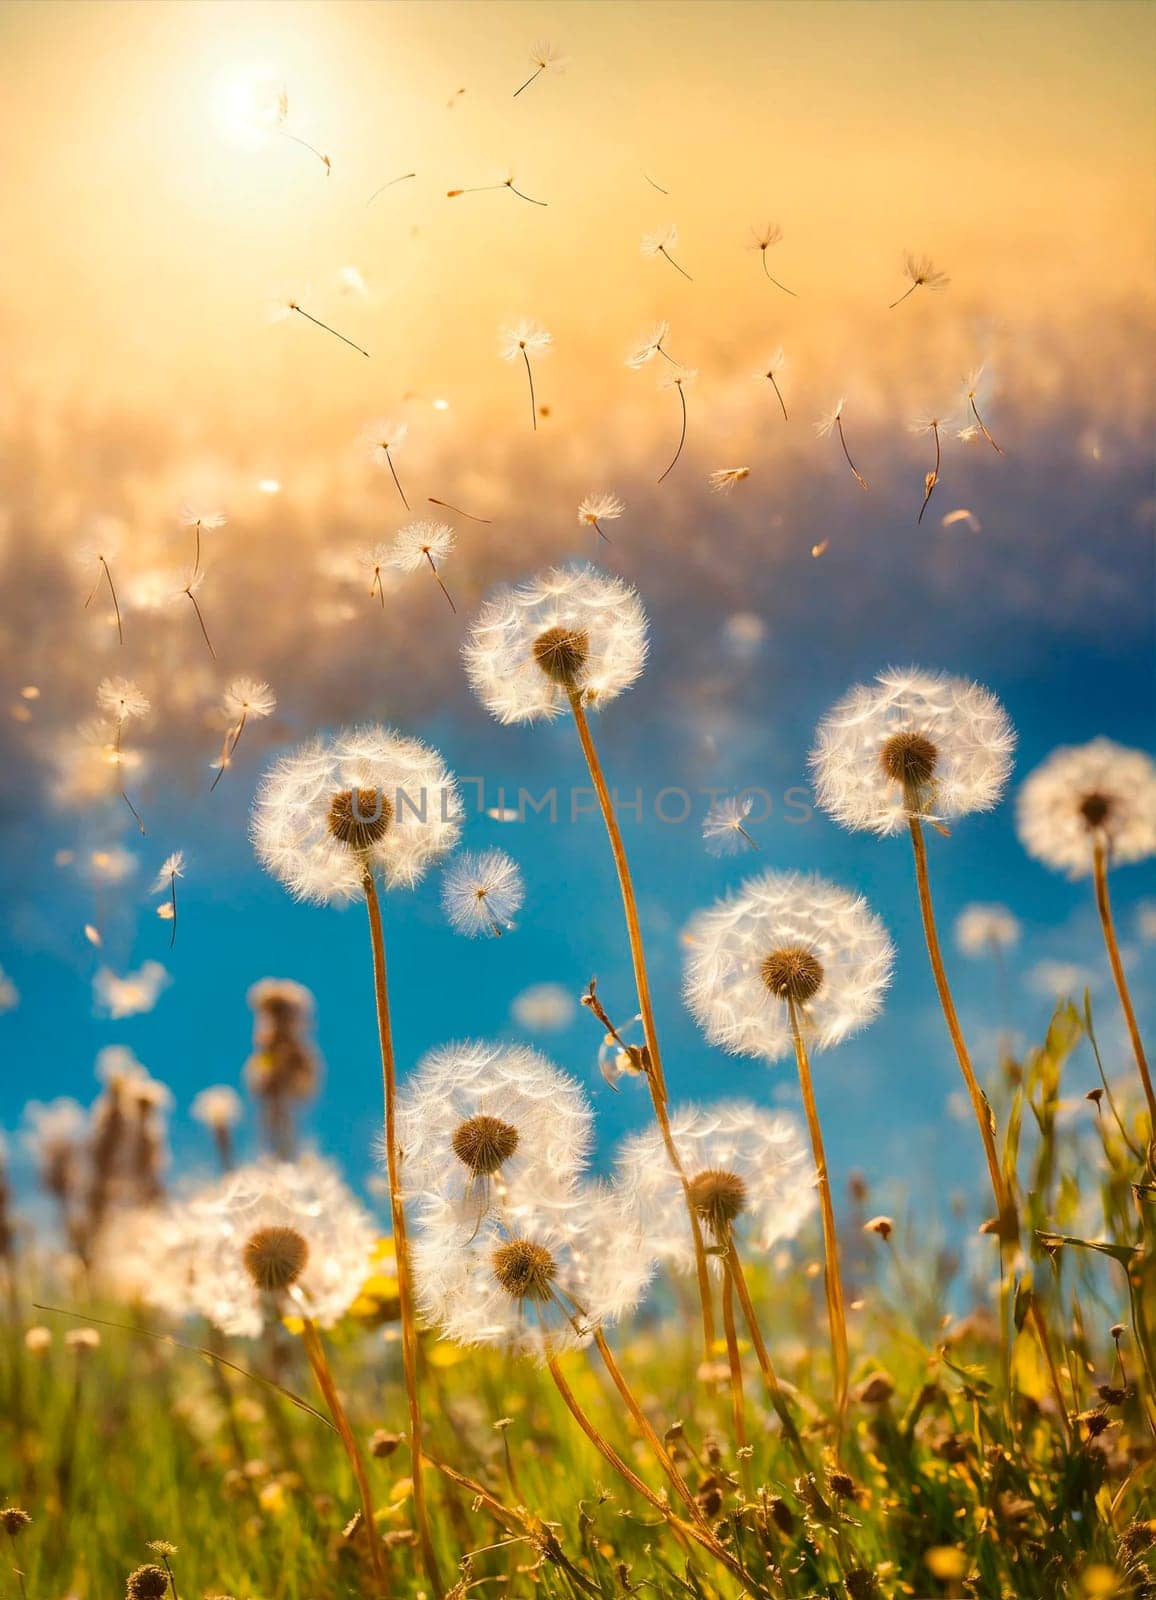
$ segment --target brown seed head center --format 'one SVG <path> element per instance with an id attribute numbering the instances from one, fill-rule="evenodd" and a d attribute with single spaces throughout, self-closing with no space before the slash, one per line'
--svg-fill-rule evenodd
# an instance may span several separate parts
<path id="1" fill-rule="evenodd" d="M 474 1177 L 492 1176 L 513 1156 L 518 1147 L 519 1137 L 517 1129 L 506 1121 L 490 1115 L 478 1114 L 461 1123 L 453 1133 L 452 1144 L 455 1154 Z"/>
<path id="2" fill-rule="evenodd" d="M 327 825 L 331 836 L 350 849 L 366 850 L 383 838 L 393 821 L 394 811 L 392 804 L 380 790 L 366 787 L 335 793 L 330 802 Z"/>
<path id="3" fill-rule="evenodd" d="M 1080 815 L 1090 831 L 1104 826 L 1113 808 L 1111 798 L 1099 792 L 1092 792 L 1083 797 L 1079 807 Z"/>
<path id="4" fill-rule="evenodd" d="M 914 731 L 904 731 L 891 736 L 883 745 L 880 752 L 881 763 L 887 776 L 902 785 L 906 791 L 916 791 L 926 786 L 935 774 L 939 754 L 935 745 L 924 734 Z"/>
<path id="5" fill-rule="evenodd" d="M 589 652 L 589 639 L 585 630 L 558 625 L 545 630 L 533 643 L 533 656 L 539 667 L 550 681 L 567 688 L 573 687 L 579 674 L 587 660 Z"/>
<path id="6" fill-rule="evenodd" d="M 243 1262 L 249 1277 L 258 1289 L 267 1293 L 283 1292 L 298 1280 L 309 1259 L 309 1247 L 304 1237 L 292 1227 L 275 1225 L 259 1229 L 246 1240 L 243 1252 Z"/>
<path id="7" fill-rule="evenodd" d="M 822 964 L 811 950 L 801 946 L 788 946 L 774 950 L 764 958 L 761 968 L 761 977 L 768 990 L 779 998 L 802 1005 L 814 998 L 824 983 L 824 973 Z"/>
<path id="8" fill-rule="evenodd" d="M 549 1250 L 540 1244 L 526 1239 L 515 1239 L 502 1244 L 493 1251 L 492 1264 L 494 1275 L 502 1289 L 514 1299 L 545 1303 L 552 1297 L 552 1283 L 557 1274 L 557 1263 Z"/>
<path id="9" fill-rule="evenodd" d="M 715 1236 L 721 1238 L 747 1206 L 747 1190 L 745 1182 L 735 1173 L 720 1169 L 707 1169 L 698 1174 L 689 1181 L 690 1202 L 695 1212 L 707 1225 Z"/>

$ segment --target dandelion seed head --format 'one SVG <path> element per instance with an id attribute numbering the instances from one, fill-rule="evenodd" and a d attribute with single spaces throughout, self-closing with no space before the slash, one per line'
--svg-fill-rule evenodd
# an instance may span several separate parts
<path id="1" fill-rule="evenodd" d="M 684 390 L 696 381 L 699 375 L 697 369 L 679 366 L 663 373 L 659 381 L 659 389 L 667 391 L 678 389 Z"/>
<path id="2" fill-rule="evenodd" d="M 1028 776 L 1018 793 L 1016 811 L 1017 831 L 1027 854 L 1075 879 L 1092 873 L 1095 843 L 1104 843 L 1111 864 L 1135 863 L 1156 854 L 1156 764 L 1146 752 L 1100 737 L 1084 745 L 1058 748 Z"/>
<path id="3" fill-rule="evenodd" d="M 128 1578 L 126 1588 L 126 1600 L 163 1600 L 167 1594 L 169 1585 L 168 1575 L 165 1569 L 154 1564 L 146 1564 L 135 1569 Z"/>
<path id="4" fill-rule="evenodd" d="M 579 525 L 592 526 L 603 520 L 616 520 L 622 516 L 626 508 L 623 500 L 615 494 L 606 492 L 588 494 L 579 504 L 577 518 Z"/>
<path id="5" fill-rule="evenodd" d="M 263 1293 L 279 1293 L 287 1289 L 299 1279 L 309 1260 L 308 1241 L 294 1228 L 283 1225 L 269 1225 L 257 1228 L 245 1241 L 242 1251 L 242 1258 L 245 1269 L 256 1288 Z"/>
<path id="6" fill-rule="evenodd" d="M 745 1102 L 727 1101 L 705 1106 L 683 1106 L 671 1114 L 671 1133 L 688 1177 L 692 1200 L 711 1243 L 724 1239 L 731 1227 L 761 1252 L 795 1236 L 817 1207 L 814 1166 L 795 1120 Z M 624 1140 L 615 1158 L 615 1180 L 631 1215 L 638 1220 L 648 1244 L 663 1264 L 684 1275 L 696 1271 L 694 1244 L 685 1217 L 681 1180 L 671 1165 L 657 1124 Z M 710 1258 L 716 1273 L 722 1266 L 716 1255 Z"/>
<path id="7" fill-rule="evenodd" d="M 469 682 L 484 705 L 502 724 L 554 717 L 566 708 L 570 691 L 578 693 L 586 704 L 598 707 L 619 695 L 641 675 L 647 651 L 647 622 L 640 600 L 632 586 L 589 565 L 576 564 L 549 570 L 520 585 L 501 588 L 486 602 L 471 628 L 463 652 Z"/>
<path id="8" fill-rule="evenodd" d="M 745 480 L 750 474 L 750 466 L 737 466 L 733 467 L 716 469 L 708 475 L 708 485 L 712 492 L 723 494 L 729 493 L 739 483 Z"/>
<path id="9" fill-rule="evenodd" d="M 78 566 L 90 575 L 91 569 L 102 561 L 110 562 L 120 555 L 125 539 L 127 530 L 122 520 L 109 516 L 97 516 L 89 523 L 86 536 L 75 550 L 75 558 Z"/>
<path id="10" fill-rule="evenodd" d="M 30 1525 L 33 1520 L 29 1514 L 21 1508 L 16 1506 L 6 1506 L 0 1510 L 0 1525 L 9 1536 L 13 1538 Z"/>
<path id="11" fill-rule="evenodd" d="M 455 931 L 470 937 L 491 934 L 502 927 L 510 928 L 524 901 L 524 885 L 519 867 L 507 853 L 499 849 L 491 849 L 481 852 L 465 852 L 451 863 L 443 876 L 442 903 L 448 920 Z"/>
<path id="12" fill-rule="evenodd" d="M 199 1091 L 191 1104 L 190 1113 L 195 1120 L 211 1130 L 231 1129 L 239 1125 L 243 1116 L 243 1104 L 240 1097 L 232 1087 L 227 1085 L 214 1085 Z"/>
<path id="13" fill-rule="evenodd" d="M 596 1330 L 615 1322 L 638 1305 L 651 1279 L 654 1263 L 637 1219 L 625 1212 L 615 1196 L 604 1188 L 579 1189 L 563 1200 L 543 1199 L 526 1205 L 510 1223 L 491 1215 L 465 1243 L 459 1231 L 429 1225 L 420 1232 L 414 1250 L 414 1277 L 423 1312 L 450 1340 L 463 1345 L 494 1346 L 541 1360 L 588 1345 Z"/>
<path id="14" fill-rule="evenodd" d="M 236 721 L 243 717 L 250 721 L 268 718 L 276 708 L 276 699 L 268 683 L 246 676 L 238 676 L 230 681 L 224 692 L 223 700 L 225 712 Z"/>
<path id="15" fill-rule="evenodd" d="M 724 797 L 711 803 L 704 820 L 702 831 L 707 850 L 710 854 L 721 857 L 738 853 L 752 846 L 745 834 L 745 825 L 753 809 L 753 798 L 748 795 Z"/>
<path id="16" fill-rule="evenodd" d="M 420 741 L 377 725 L 342 730 L 330 738 L 311 741 L 282 758 L 269 770 L 256 794 L 251 833 L 259 862 L 299 899 L 321 904 L 342 904 L 360 895 L 365 868 L 382 872 L 388 888 L 413 887 L 432 863 L 455 845 L 460 834 L 462 806 L 455 781 L 438 753 Z"/>
<path id="17" fill-rule="evenodd" d="M 171 853 L 166 857 L 157 873 L 150 890 L 151 894 L 168 893 L 174 879 L 184 876 L 185 858 L 183 851 L 178 850 Z"/>
<path id="18" fill-rule="evenodd" d="M 530 62 L 540 71 L 562 72 L 565 68 L 566 58 L 549 41 L 542 40 L 535 42 L 529 54 Z"/>
<path id="19" fill-rule="evenodd" d="M 444 560 L 454 549 L 457 535 L 448 523 L 429 520 L 420 520 L 407 523 L 399 529 L 389 549 L 388 563 L 402 572 L 413 572 L 430 560 L 436 562 Z"/>
<path id="20" fill-rule="evenodd" d="M 778 377 L 785 369 L 787 363 L 784 350 L 780 347 L 771 354 L 764 368 L 753 375 L 756 379 L 767 380 Z"/>
<path id="21" fill-rule="evenodd" d="M 407 438 L 408 426 L 404 421 L 388 418 L 377 418 L 368 423 L 361 432 L 361 442 L 371 461 L 384 470 L 388 470 L 390 453 L 397 451 Z"/>
<path id="22" fill-rule="evenodd" d="M 181 525 L 190 528 L 198 529 L 204 532 L 218 529 L 227 523 L 227 516 L 219 509 L 187 501 L 180 509 L 179 518 Z"/>
<path id="23" fill-rule="evenodd" d="M 762 228 L 752 227 L 753 247 L 763 252 L 780 242 L 784 235 L 782 226 L 774 222 L 768 222 Z"/>
<path id="24" fill-rule="evenodd" d="M 710 1041 L 738 1054 L 777 1059 L 792 1050 L 789 1000 L 795 1004 L 803 1030 L 814 1046 L 827 1049 L 858 1031 L 879 1014 L 891 976 L 895 952 L 883 924 L 860 897 L 813 875 L 771 872 L 745 881 L 739 889 L 698 914 L 687 928 L 684 994 L 688 1006 Z"/>
<path id="25" fill-rule="evenodd" d="M 956 919 L 955 928 L 956 943 L 961 952 L 970 957 L 979 957 L 990 954 L 994 950 L 1004 950 L 1012 948 L 1018 943 L 1021 935 L 1021 923 L 1005 905 L 975 903 L 965 907 Z"/>
<path id="26" fill-rule="evenodd" d="M 904 829 L 912 815 L 942 821 L 993 808 L 1002 795 L 1011 767 L 1016 736 L 1005 711 L 990 691 L 966 679 L 914 669 L 880 672 L 873 684 L 854 687 L 821 721 L 809 763 L 819 806 L 845 827 L 888 835 Z"/>
<path id="27" fill-rule="evenodd" d="M 530 320 L 524 320 L 515 324 L 503 326 L 499 334 L 499 350 L 502 358 L 508 361 L 520 360 L 523 355 L 539 355 L 544 353 L 553 345 L 553 335 L 540 323 Z"/>
<path id="28" fill-rule="evenodd" d="M 468 1041 L 445 1046 L 428 1054 L 406 1082 L 399 1100 L 399 1143 L 404 1153 L 403 1174 L 406 1190 L 426 1219 L 475 1229 L 482 1213 L 493 1208 L 509 1218 L 542 1195 L 567 1193 L 584 1170 L 593 1137 L 593 1114 L 583 1089 L 538 1052 L 525 1046 Z"/>
<path id="29" fill-rule="evenodd" d="M 151 703 L 148 697 L 134 681 L 123 677 L 107 677 L 101 681 L 97 688 L 96 699 L 99 709 L 120 723 L 147 717 L 151 708 Z"/>
<path id="30" fill-rule="evenodd" d="M 944 289 L 949 283 L 949 276 L 935 268 L 929 256 L 905 252 L 903 270 L 913 286 L 924 286 L 934 290 Z"/>

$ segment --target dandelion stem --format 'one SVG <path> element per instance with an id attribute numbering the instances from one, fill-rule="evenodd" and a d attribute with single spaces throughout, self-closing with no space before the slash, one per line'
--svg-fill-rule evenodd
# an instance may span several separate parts
<path id="1" fill-rule="evenodd" d="M 815 1100 L 809 1058 L 802 1032 L 798 1009 L 793 998 L 788 998 L 790 1023 L 805 1113 L 816 1167 L 824 1246 L 824 1282 L 833 1364 L 838 1427 L 837 1437 L 840 1447 L 845 1424 L 849 1393 L 849 1365 L 845 1310 L 834 1209 L 820 1121 Z"/>
<path id="2" fill-rule="evenodd" d="M 933 422 L 932 429 L 935 440 L 935 464 L 933 469 L 926 477 L 924 498 L 917 519 L 917 526 L 921 524 L 925 512 L 938 481 L 941 462 L 941 443 L 938 423 Z"/>
<path id="3" fill-rule="evenodd" d="M 664 246 L 659 246 L 659 253 L 688 281 L 694 282 L 692 276 L 677 263 Z"/>
<path id="4" fill-rule="evenodd" d="M 674 457 L 657 481 L 661 483 L 669 474 L 677 463 L 682 451 L 686 436 L 687 428 L 687 410 L 684 391 L 681 382 L 676 385 L 681 407 L 681 428 L 680 437 Z"/>
<path id="5" fill-rule="evenodd" d="M 122 777 L 120 792 L 122 798 L 137 824 L 141 837 L 146 836 L 146 830 L 142 818 L 128 796 Z M 118 772 L 122 772 L 122 742 L 124 722 L 123 717 L 117 720 L 114 751 L 115 762 Z"/>
<path id="6" fill-rule="evenodd" d="M 546 207 L 549 203 L 537 199 L 519 190 L 511 182 L 498 186 L 508 188 L 517 196 L 527 202 L 542 207 Z"/>
<path id="7" fill-rule="evenodd" d="M 789 418 L 785 402 L 773 373 L 768 373 L 768 376 L 781 407 L 785 421 L 789 421 Z"/>
<path id="8" fill-rule="evenodd" d="M 311 1318 L 304 1316 L 302 1320 L 303 1343 L 313 1372 L 335 1423 L 357 1484 L 361 1501 L 362 1513 L 376 1585 L 384 1596 L 389 1592 L 386 1578 L 384 1548 L 378 1531 L 370 1486 L 364 1460 L 350 1425 L 333 1378 L 321 1337 Z"/>
<path id="9" fill-rule="evenodd" d="M 1069 1446 L 1073 1443 L 1073 1429 L 1051 1345 L 1046 1319 L 1034 1291 L 1030 1291 L 1030 1311 L 1037 1335 Z"/>
<path id="10" fill-rule="evenodd" d="M 1004 451 L 989 432 L 979 412 L 973 394 L 969 398 L 970 407 L 978 425 L 981 433 L 984 438 L 998 454 L 1003 455 Z"/>
<path id="11" fill-rule="evenodd" d="M 331 327 L 304 310 L 299 305 L 293 305 L 291 309 L 295 311 L 309 321 L 368 358 L 370 353 Z"/>
<path id="12" fill-rule="evenodd" d="M 109 566 L 105 558 L 100 555 L 99 562 L 101 570 L 98 574 L 97 581 L 85 602 L 85 610 L 89 607 L 100 585 L 102 577 L 107 580 L 110 593 L 113 602 L 118 634 L 118 642 L 123 645 L 123 631 L 121 614 L 116 591 Z"/>
<path id="13" fill-rule="evenodd" d="M 969 1094 L 983 1143 L 998 1214 L 1000 1238 L 1011 1242 L 1016 1238 L 1018 1227 L 1014 1202 L 1005 1185 L 996 1145 L 994 1114 L 975 1074 L 959 1021 L 943 963 L 935 919 L 927 866 L 926 844 L 920 819 L 911 815 L 909 821 L 915 864 L 918 894 L 925 938 L 938 996 L 952 1042 Z"/>
<path id="14" fill-rule="evenodd" d="M 391 453 L 388 445 L 384 445 L 384 451 L 389 468 L 394 482 L 400 497 L 407 511 L 410 509 L 409 504 L 401 485 L 393 463 Z"/>
<path id="15" fill-rule="evenodd" d="M 245 727 L 248 713 L 246 709 L 242 714 L 238 722 L 226 735 L 219 760 L 219 770 L 210 787 L 210 793 L 214 791 L 220 781 L 236 750 Z"/>
<path id="16" fill-rule="evenodd" d="M 492 519 L 483 518 L 467 512 L 456 506 L 432 496 L 427 496 L 428 503 L 450 510 L 471 520 L 482 524 L 491 525 Z"/>
<path id="17" fill-rule="evenodd" d="M 9 1534 L 9 1540 L 11 1544 L 14 1560 L 12 1569 L 18 1580 L 21 1600 L 28 1600 L 25 1575 L 23 1570 L 16 1560 L 17 1553 L 16 1540 L 14 1535 Z"/>
<path id="18" fill-rule="evenodd" d="M 192 604 L 202 635 L 212 657 L 216 660 L 216 653 L 208 633 L 201 610 L 190 585 L 184 591 Z"/>
<path id="19" fill-rule="evenodd" d="M 1093 848 L 1093 867 L 1096 902 L 1113 977 L 1125 1018 L 1133 1051 L 1147 1102 L 1150 1120 L 1149 1143 L 1156 1139 L 1156 1097 L 1118 945 L 1109 895 L 1107 848 L 1099 837 Z"/>
<path id="20" fill-rule="evenodd" d="M 856 480 L 864 491 L 868 489 L 867 481 L 858 470 L 849 453 L 842 424 L 841 415 L 835 419 L 842 450 L 846 460 Z"/>
<path id="21" fill-rule="evenodd" d="M 763 270 L 768 279 L 778 288 L 792 297 L 797 297 L 796 293 L 785 286 L 770 273 L 767 264 L 767 246 L 763 245 L 760 248 Z"/>
<path id="22" fill-rule="evenodd" d="M 363 873 L 362 886 L 366 900 L 372 949 L 376 1007 L 383 1078 L 386 1154 L 402 1334 L 402 1351 L 407 1393 L 414 1511 L 423 1563 L 428 1580 L 439 1598 L 444 1592 L 430 1529 L 423 1477 L 422 1420 L 418 1383 L 416 1330 L 410 1258 L 401 1183 L 400 1160 L 396 1124 L 396 1075 L 386 975 L 384 936 L 379 897 L 372 870 L 367 865 Z"/>
<path id="23" fill-rule="evenodd" d="M 579 690 L 570 690 L 569 698 L 577 732 L 606 828 L 619 882 L 648 1059 L 646 1077 L 667 1155 L 682 1185 L 693 1239 L 706 1354 L 709 1361 L 715 1338 L 711 1290 L 700 1222 L 691 1201 L 688 1179 L 673 1139 L 667 1105 L 667 1089 L 662 1065 L 634 887 L 623 840 Z"/>
<path id="24" fill-rule="evenodd" d="M 598 519 L 594 518 L 592 524 L 598 534 L 605 542 L 609 543 L 613 542 L 601 527 Z"/>
<path id="25" fill-rule="evenodd" d="M 537 430 L 537 412 L 532 371 L 527 352 L 524 346 L 521 351 L 525 365 L 528 379 L 531 404 L 533 430 Z"/>
<path id="26" fill-rule="evenodd" d="M 911 285 L 909 289 L 895 301 L 889 305 L 889 309 L 893 309 L 906 300 L 919 286 L 918 281 Z"/>
<path id="27" fill-rule="evenodd" d="M 177 875 L 173 871 L 170 875 L 170 892 L 171 920 L 172 924 L 169 948 L 172 949 L 175 943 L 177 927 L 177 900 L 175 884 Z"/>
<path id="28" fill-rule="evenodd" d="M 784 1433 L 804 1470 L 809 1472 L 810 1468 L 796 1425 L 787 1405 L 785 1396 L 763 1337 L 750 1293 L 740 1253 L 732 1233 L 729 1240 L 725 1264 L 732 1278 L 767 1392 L 782 1426 Z"/>
<path id="29" fill-rule="evenodd" d="M 410 172 L 399 176 L 383 185 L 370 196 L 366 203 L 367 207 L 370 204 L 382 193 L 399 182 L 416 177 L 416 172 Z"/>
<path id="30" fill-rule="evenodd" d="M 539 66 L 529 78 L 513 93 L 512 98 L 516 98 L 535 81 L 540 76 L 545 67 Z"/>
<path id="31" fill-rule="evenodd" d="M 748 1454 L 743 1377 L 734 1312 L 734 1280 L 729 1258 L 724 1257 L 724 1280 L 722 1296 L 723 1325 L 730 1373 L 730 1386 L 733 1422 L 736 1444 L 742 1464 L 741 1469 L 744 1492 L 750 1498 L 753 1491 L 750 1461 Z"/>
<path id="32" fill-rule="evenodd" d="M 430 568 L 437 583 L 448 603 L 452 612 L 456 615 L 456 607 L 437 569 L 431 554 L 427 549 L 425 556 Z"/>

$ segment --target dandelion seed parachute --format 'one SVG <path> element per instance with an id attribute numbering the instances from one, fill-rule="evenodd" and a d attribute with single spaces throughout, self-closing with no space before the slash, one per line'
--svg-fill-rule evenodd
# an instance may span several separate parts
<path id="1" fill-rule="evenodd" d="M 388 563 L 398 570 L 409 573 L 432 561 L 444 560 L 453 550 L 456 544 L 456 533 L 447 523 L 434 521 L 413 521 L 399 529 L 389 550 Z"/>
<path id="2" fill-rule="evenodd" d="M 331 738 L 312 740 L 278 761 L 263 779 L 254 806 L 252 837 L 258 860 L 298 898 L 320 904 L 342 904 L 362 895 L 365 868 L 381 871 L 388 887 L 413 887 L 433 862 L 457 844 L 463 810 L 456 783 L 437 752 L 423 743 L 380 725 L 341 730 Z"/>
<path id="3" fill-rule="evenodd" d="M 1024 782 L 1017 797 L 1016 818 L 1020 840 L 1029 855 L 1074 879 L 1092 874 L 1094 847 L 1098 837 L 1106 844 L 1111 865 L 1131 864 L 1156 854 L 1156 763 L 1145 753 L 1101 737 L 1081 746 L 1062 747 L 1053 752 Z"/>
<path id="4" fill-rule="evenodd" d="M 793 1119 L 740 1101 L 678 1108 L 671 1116 L 672 1133 L 693 1193 L 702 1196 L 704 1226 L 710 1227 L 711 1213 L 707 1192 L 710 1179 L 734 1178 L 733 1197 L 738 1209 L 728 1221 L 761 1252 L 795 1235 L 817 1207 L 815 1166 Z M 645 1239 L 659 1260 L 681 1274 L 696 1270 L 691 1237 L 684 1223 L 681 1181 L 667 1159 L 660 1130 L 656 1126 L 626 1139 L 619 1148 L 615 1165 L 615 1183 L 631 1215 L 637 1217 Z"/>
<path id="5" fill-rule="evenodd" d="M 209 1129 L 232 1129 L 239 1124 L 243 1116 L 243 1104 L 240 1097 L 232 1087 L 227 1085 L 214 1085 L 199 1091 L 191 1104 L 190 1113 L 194 1119 Z"/>
<path id="6" fill-rule="evenodd" d="M 239 676 L 230 681 L 224 692 L 223 701 L 226 712 L 235 719 L 245 718 L 251 720 L 265 719 L 276 709 L 276 698 L 267 683 L 247 676 Z"/>
<path id="7" fill-rule="evenodd" d="M 404 1153 L 403 1176 L 408 1198 L 414 1199 L 425 1216 L 448 1228 L 467 1223 L 466 1233 L 477 1227 L 482 1210 L 494 1209 L 508 1221 L 545 1196 L 566 1197 L 584 1171 L 593 1141 L 593 1115 L 587 1096 L 578 1083 L 536 1051 L 525 1046 L 469 1041 L 445 1046 L 426 1055 L 406 1083 L 399 1100 L 399 1142 Z"/>
<path id="8" fill-rule="evenodd" d="M 999 904 L 976 904 L 967 905 L 956 919 L 955 930 L 956 943 L 961 952 L 969 957 L 979 957 L 997 950 L 1010 949 L 1018 943 L 1021 935 L 1021 923 L 1007 907 Z"/>
<path id="9" fill-rule="evenodd" d="M 468 677 L 480 701 L 502 724 L 555 717 L 567 707 L 569 688 L 581 695 L 585 703 L 598 708 L 624 691 L 642 674 L 647 648 L 647 622 L 639 597 L 632 587 L 590 565 L 576 564 L 549 570 L 522 584 L 498 589 L 483 606 L 462 649 Z M 535 651 L 544 641 L 569 644 L 564 677 L 548 675 Z"/>
<path id="10" fill-rule="evenodd" d="M 738 890 L 697 915 L 688 926 L 684 987 L 686 1003 L 710 1041 L 735 1053 L 776 1060 L 794 1048 L 785 994 L 773 987 L 767 961 L 778 953 L 799 957 L 813 976 L 808 988 L 795 990 L 804 1031 L 811 1045 L 826 1049 L 859 1031 L 879 1014 L 892 972 L 895 952 L 884 926 L 862 898 L 813 875 L 771 872 L 745 881 Z"/>
<path id="11" fill-rule="evenodd" d="M 757 848 L 745 826 L 755 804 L 750 796 L 730 796 L 712 802 L 704 819 L 702 831 L 707 850 L 710 854 L 721 857 L 738 853 L 745 848 Z"/>
<path id="12" fill-rule="evenodd" d="M 441 900 L 447 917 L 454 930 L 469 937 L 500 935 L 503 929 L 511 928 L 524 899 L 524 885 L 518 865 L 503 850 L 491 849 L 480 853 L 466 852 L 450 864 L 444 876 Z"/>
<path id="13" fill-rule="evenodd" d="M 993 808 L 1002 795 L 1011 767 L 1016 735 L 1003 708 L 991 692 L 967 679 L 915 669 L 890 669 L 879 674 L 873 684 L 854 687 L 820 722 L 810 763 L 818 805 L 844 827 L 887 835 L 904 830 L 913 814 L 938 822 Z"/>

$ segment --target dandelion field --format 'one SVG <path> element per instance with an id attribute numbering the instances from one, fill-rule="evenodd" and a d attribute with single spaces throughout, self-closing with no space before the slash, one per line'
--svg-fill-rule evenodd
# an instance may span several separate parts
<path id="1" fill-rule="evenodd" d="M 586 4 L 2 3 L 0 113 L 27 154 L 0 193 L 12 246 L 0 302 L 0 1600 L 463 1600 L 469 1595 L 737 1600 L 1145 1600 L 1156 1595 L 1156 1097 L 1152 1074 L 1156 858 L 1151 341 L 1156 240 L 1150 216 L 1152 14 L 1125 4 Z"/>

